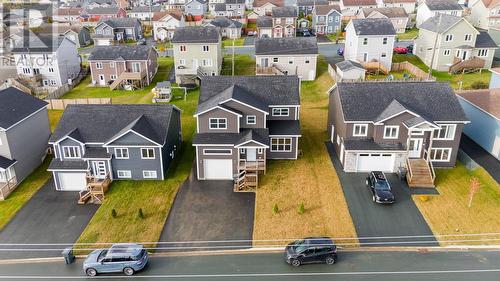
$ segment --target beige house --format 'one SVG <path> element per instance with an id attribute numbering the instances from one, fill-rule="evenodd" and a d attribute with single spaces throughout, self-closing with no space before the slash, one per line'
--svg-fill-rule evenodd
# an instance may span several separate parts
<path id="1" fill-rule="evenodd" d="M 471 23 L 475 26 L 483 29 L 487 29 L 492 26 L 500 24 L 500 0 L 471 0 L 469 5 L 470 7 L 470 19 Z"/>
<path id="2" fill-rule="evenodd" d="M 363 8 L 360 14 L 360 18 L 386 18 L 390 19 L 397 33 L 404 33 L 406 29 L 409 18 L 404 8 L 400 7 L 396 7 L 392 8 Z"/>
<path id="3" fill-rule="evenodd" d="M 253 4 L 253 12 L 260 16 L 271 15 L 273 6 L 274 7 L 283 7 L 284 5 L 284 1 L 282 0 L 254 0 L 252 6 Z"/>

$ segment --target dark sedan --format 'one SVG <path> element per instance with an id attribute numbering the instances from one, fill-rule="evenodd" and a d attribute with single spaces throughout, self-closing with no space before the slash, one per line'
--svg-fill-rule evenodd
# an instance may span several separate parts
<path id="1" fill-rule="evenodd" d="M 295 241 L 286 246 L 285 253 L 285 261 L 295 267 L 297 267 L 303 264 L 316 263 L 325 263 L 331 265 L 335 263 L 337 259 L 337 248 L 332 240 L 332 239 L 324 237 L 311 237 L 300 240 Z"/>
<path id="2" fill-rule="evenodd" d="M 391 204 L 395 202 L 395 198 L 393 194 L 389 183 L 384 173 L 380 171 L 372 171 L 366 179 L 366 184 L 370 189 L 372 193 L 372 201 L 376 203 L 387 204 Z"/>

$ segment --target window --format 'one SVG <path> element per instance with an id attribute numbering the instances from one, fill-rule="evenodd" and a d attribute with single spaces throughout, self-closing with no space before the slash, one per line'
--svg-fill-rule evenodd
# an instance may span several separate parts
<path id="1" fill-rule="evenodd" d="M 445 41 L 448 42 L 452 41 L 453 39 L 453 35 L 451 34 L 447 34 L 445 37 Z"/>
<path id="2" fill-rule="evenodd" d="M 293 18 L 286 18 L 286 23 L 288 24 L 292 24 L 293 22 Z"/>
<path id="3" fill-rule="evenodd" d="M 49 69 L 48 67 L 48 72 L 51 73 L 55 72 L 54 71 L 54 68 L 50 67 Z"/>
<path id="4" fill-rule="evenodd" d="M 431 148 L 430 155 L 431 160 L 437 162 L 448 162 L 450 161 L 451 153 L 452 149 L 450 148 Z"/>
<path id="5" fill-rule="evenodd" d="M 386 53 L 382 53 L 381 56 L 381 58 L 383 58 L 387 57 L 387 54 Z"/>
<path id="6" fill-rule="evenodd" d="M 386 45 L 388 40 L 388 38 L 383 38 L 383 45 Z"/>
<path id="7" fill-rule="evenodd" d="M 103 69 L 103 64 L 101 62 L 97 62 L 96 65 L 96 69 Z"/>
<path id="8" fill-rule="evenodd" d="M 288 59 L 288 63 L 291 64 L 295 63 L 294 62 L 294 58 L 293 57 L 289 57 Z"/>
<path id="9" fill-rule="evenodd" d="M 262 154 L 263 152 L 263 148 L 258 148 L 257 151 L 258 154 Z"/>
<path id="10" fill-rule="evenodd" d="M 254 115 L 250 115 L 246 116 L 246 122 L 248 125 L 252 125 L 256 124 L 256 116 Z"/>
<path id="11" fill-rule="evenodd" d="M 245 154 L 245 148 L 240 148 L 240 152 L 241 154 Z"/>
<path id="12" fill-rule="evenodd" d="M 291 152 L 292 146 L 292 139 L 290 138 L 271 138 L 271 152 Z"/>
<path id="13" fill-rule="evenodd" d="M 155 153 L 154 148 L 141 148 L 141 158 L 144 159 L 154 159 L 155 157 Z"/>
<path id="14" fill-rule="evenodd" d="M 440 125 L 441 128 L 439 130 L 435 130 L 434 133 L 434 139 L 445 140 L 453 140 L 455 135 L 456 125 L 454 124 L 448 124 L 444 125 Z"/>
<path id="15" fill-rule="evenodd" d="M 368 124 L 354 124 L 353 131 L 353 136 L 367 136 Z"/>
<path id="16" fill-rule="evenodd" d="M 273 62 L 276 63 L 278 63 L 279 59 L 280 58 L 276 57 L 274 59 L 273 57 Z"/>
<path id="17" fill-rule="evenodd" d="M 399 126 L 385 126 L 384 133 L 384 139 L 397 139 L 398 137 L 399 130 Z"/>
<path id="18" fill-rule="evenodd" d="M 203 152 L 204 155 L 232 155 L 232 150 L 230 149 L 204 149 Z"/>
<path id="19" fill-rule="evenodd" d="M 279 18 L 276 19 L 276 24 L 280 24 L 281 23 L 281 19 Z"/>
<path id="20" fill-rule="evenodd" d="M 367 45 L 368 41 L 368 38 L 363 38 L 363 45 Z"/>
<path id="21" fill-rule="evenodd" d="M 114 62 L 110 62 L 110 68 L 114 68 L 115 64 Z"/>
<path id="22" fill-rule="evenodd" d="M 488 50 L 486 49 L 479 49 L 478 52 L 478 56 L 480 57 L 484 57 L 488 56 Z"/>
<path id="23" fill-rule="evenodd" d="M 289 108 L 272 108 L 272 116 L 289 116 Z"/>
<path id="24" fill-rule="evenodd" d="M 131 171 L 129 170 L 117 170 L 117 177 L 120 178 L 131 178 Z"/>
<path id="25" fill-rule="evenodd" d="M 227 119 L 225 118 L 210 118 L 209 121 L 209 128 L 212 129 L 227 129 Z"/>
<path id="26" fill-rule="evenodd" d="M 179 59 L 179 65 L 184 66 L 186 64 L 186 60 L 184 59 Z"/>
<path id="27" fill-rule="evenodd" d="M 157 173 L 156 171 L 152 171 L 146 170 L 144 171 L 143 172 L 143 178 L 148 179 L 152 179 L 157 178 Z"/>
<path id="28" fill-rule="evenodd" d="M 179 48 L 180 52 L 186 52 L 187 51 L 187 47 L 184 45 L 180 45 Z"/>
<path id="29" fill-rule="evenodd" d="M 208 52 L 209 50 L 209 46 L 207 45 L 203 45 L 203 50 L 204 52 Z"/>
<path id="30" fill-rule="evenodd" d="M 116 148 L 114 149 L 115 153 L 115 158 L 118 159 L 129 159 L 129 153 L 128 148 Z"/>
<path id="31" fill-rule="evenodd" d="M 117 79 L 116 75 L 110 75 L 110 80 L 116 80 Z"/>
<path id="32" fill-rule="evenodd" d="M 63 149 L 64 158 L 72 159 L 76 159 L 81 157 L 80 154 L 80 147 L 76 146 L 64 146 Z"/>
<path id="33" fill-rule="evenodd" d="M 57 84 L 56 80 L 51 79 L 50 82 L 51 85 L 56 85 Z"/>
<path id="34" fill-rule="evenodd" d="M 443 55 L 446 56 L 450 56 L 451 52 L 451 50 L 450 49 L 446 49 L 443 51 Z"/>
<path id="35" fill-rule="evenodd" d="M 305 59 L 305 63 L 308 64 L 310 63 L 310 58 L 306 57 Z"/>
<path id="36" fill-rule="evenodd" d="M 203 59 L 202 62 L 202 66 L 212 66 L 212 60 L 210 59 Z"/>
<path id="37" fill-rule="evenodd" d="M 26 74 L 30 74 L 31 72 L 29 68 L 23 68 L 23 73 Z"/>
<path id="38" fill-rule="evenodd" d="M 465 34 L 465 36 L 464 41 L 468 42 L 472 41 L 472 34 Z"/>

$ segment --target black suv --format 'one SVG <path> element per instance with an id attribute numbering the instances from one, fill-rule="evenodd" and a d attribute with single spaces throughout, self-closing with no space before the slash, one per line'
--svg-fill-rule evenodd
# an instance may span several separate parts
<path id="1" fill-rule="evenodd" d="M 293 266 L 297 267 L 303 264 L 312 263 L 325 263 L 331 265 L 335 263 L 337 259 L 337 248 L 333 242 L 330 238 L 322 237 L 318 237 L 316 238 L 312 237 L 299 240 L 295 241 L 287 245 L 285 249 L 285 261 Z"/>
<path id="2" fill-rule="evenodd" d="M 372 171 L 366 179 L 366 184 L 370 189 L 372 193 L 372 198 L 373 202 L 387 204 L 391 204 L 395 202 L 395 198 L 391 190 L 389 183 L 386 178 L 384 173 L 380 171 Z"/>

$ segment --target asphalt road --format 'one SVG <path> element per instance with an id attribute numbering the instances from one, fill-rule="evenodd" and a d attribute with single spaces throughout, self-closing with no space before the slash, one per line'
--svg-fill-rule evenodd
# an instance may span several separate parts
<path id="1" fill-rule="evenodd" d="M 313 265 L 305 265 L 299 268 L 294 268 L 284 263 L 281 253 L 267 254 L 245 254 L 206 256 L 163 257 L 153 257 L 144 271 L 139 273 L 131 279 L 144 280 L 245 280 L 341 280 L 358 281 L 362 280 L 379 281 L 412 281 L 433 280 L 468 281 L 472 280 L 491 281 L 497 281 L 500 273 L 500 252 L 442 252 L 436 253 L 400 252 L 340 252 L 337 264 L 330 266 L 321 264 Z M 62 262 L 52 263 L 43 263 L 0 265 L 0 280 L 30 280 L 37 279 L 62 280 L 85 279 L 82 269 L 82 261 L 78 260 L 75 264 L 66 265 Z M 116 275 L 99 275 L 101 279 L 124 280 L 129 279 L 120 274 Z"/>

